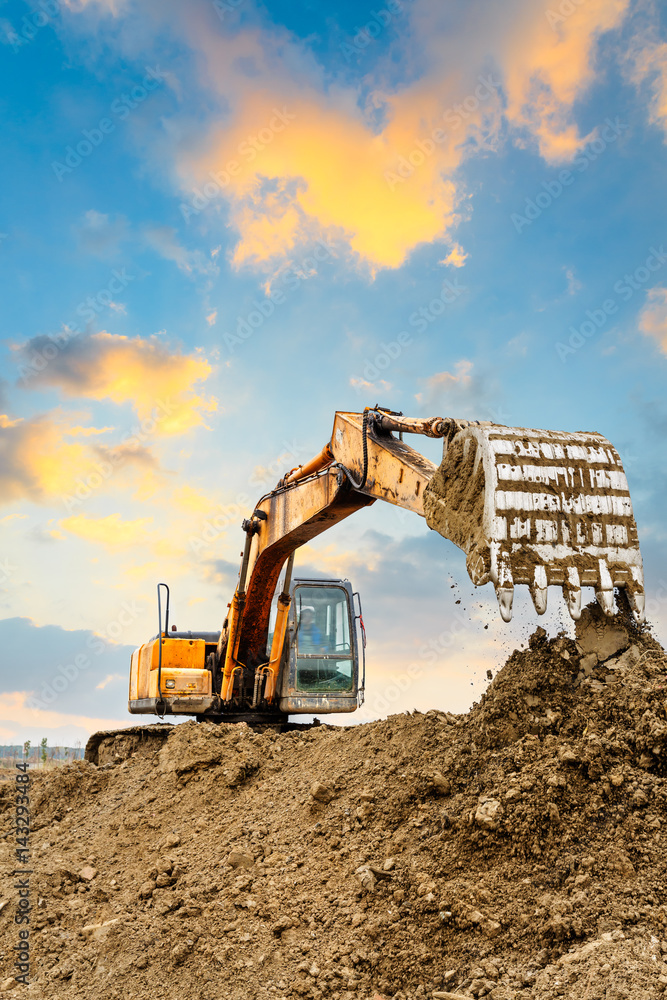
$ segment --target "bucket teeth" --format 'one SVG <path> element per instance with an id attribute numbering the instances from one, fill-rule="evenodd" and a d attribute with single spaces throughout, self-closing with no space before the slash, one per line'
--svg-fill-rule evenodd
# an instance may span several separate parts
<path id="1" fill-rule="evenodd" d="M 627 595 L 635 621 L 639 622 L 643 622 L 645 618 L 645 595 L 643 591 L 634 590 L 627 588 Z"/>
<path id="2" fill-rule="evenodd" d="M 501 616 L 503 621 L 507 622 L 511 621 L 514 590 L 513 576 L 509 554 L 505 552 L 501 552 L 498 559 L 495 586 Z"/>
<path id="3" fill-rule="evenodd" d="M 632 610 L 633 616 L 637 622 L 643 622 L 645 618 L 645 598 L 643 568 L 640 566 L 633 566 L 631 573 L 632 579 L 626 589 L 627 596 Z"/>
<path id="4" fill-rule="evenodd" d="M 546 571 L 543 565 L 539 564 L 535 566 L 533 583 L 530 588 L 531 595 L 537 614 L 542 615 L 547 611 L 547 591 L 548 583 Z"/>
<path id="5" fill-rule="evenodd" d="M 510 587 L 511 588 L 497 588 L 496 593 L 498 601 L 500 613 L 503 620 L 507 623 L 511 621 L 512 617 L 512 606 L 513 602 L 514 588 Z"/>
<path id="6" fill-rule="evenodd" d="M 567 568 L 567 583 L 563 589 L 564 596 L 567 604 L 569 613 L 573 620 L 578 620 L 581 616 L 581 589 L 579 571 L 574 567 Z"/>
<path id="7" fill-rule="evenodd" d="M 599 561 L 599 588 L 596 588 L 596 598 L 606 616 L 610 617 L 614 615 L 614 597 L 613 582 L 605 559 Z"/>

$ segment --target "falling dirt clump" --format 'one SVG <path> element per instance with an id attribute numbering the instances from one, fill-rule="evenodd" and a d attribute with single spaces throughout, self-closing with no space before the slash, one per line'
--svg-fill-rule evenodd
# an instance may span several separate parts
<path id="1" fill-rule="evenodd" d="M 13 803 L 6 782 L 0 788 L 2 831 L 0 862 L 8 904 L 0 908 L 0 992 L 48 1000 L 150 998 L 367 1000 L 457 996 L 506 1000 L 548 1000 L 559 997 L 605 1000 L 653 1000 L 667 987 L 667 657 L 655 640 L 620 615 L 608 622 L 593 606 L 584 611 L 574 640 L 534 632 L 527 649 L 514 652 L 482 698 L 465 717 L 431 710 L 344 729 L 324 726 L 282 733 L 187 722 L 152 737 L 108 735 L 98 745 L 98 765 L 85 761 L 33 777 L 31 988 L 19 990 L 12 980 L 16 901 L 11 893 Z"/>

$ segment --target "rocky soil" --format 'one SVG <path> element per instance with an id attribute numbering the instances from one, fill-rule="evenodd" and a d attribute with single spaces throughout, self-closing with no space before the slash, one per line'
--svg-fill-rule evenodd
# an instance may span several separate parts
<path id="1" fill-rule="evenodd" d="M 503 1000 L 543 1000 L 560 996 L 589 1000 L 641 1000 L 662 996 L 667 984 L 667 656 L 651 636 L 620 615 L 609 624 L 593 606 L 585 610 L 574 640 L 535 632 L 527 649 L 514 652 L 478 704 L 464 717 L 433 711 L 343 729 L 323 726 L 283 733 L 191 723 L 107 739 L 100 745 L 97 765 L 86 761 L 34 776 L 32 783 L 31 985 L 26 989 L 12 980 L 17 935 L 12 787 L 0 785 L 0 863 L 4 900 L 0 902 L 0 989 L 7 995 L 61 1000 L 190 998 L 356 1000 L 481 997 Z"/>

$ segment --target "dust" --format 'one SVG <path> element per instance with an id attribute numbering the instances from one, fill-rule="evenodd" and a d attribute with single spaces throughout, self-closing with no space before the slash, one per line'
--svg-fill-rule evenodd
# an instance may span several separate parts
<path id="1" fill-rule="evenodd" d="M 321 727 L 283 733 L 189 722 L 148 735 L 106 735 L 97 748 L 98 764 L 79 762 L 33 777 L 33 837 L 32 986 L 18 989 L 12 979 L 15 901 L 11 893 L 13 801 L 6 786 L 0 787 L 1 830 L 0 867 L 8 905 L 0 908 L 0 989 L 8 995 L 63 1000 L 175 998 L 363 1000 L 461 996 L 509 1000 L 545 1000 L 560 996 L 604 1000 L 646 1000 L 661 996 L 667 984 L 667 926 L 665 841 L 667 816 L 667 657 L 656 641 L 623 614 L 607 621 L 594 605 L 584 610 L 575 639 L 535 631 L 526 650 L 514 651 L 473 710 L 462 717 L 435 710 L 347 728 Z"/>

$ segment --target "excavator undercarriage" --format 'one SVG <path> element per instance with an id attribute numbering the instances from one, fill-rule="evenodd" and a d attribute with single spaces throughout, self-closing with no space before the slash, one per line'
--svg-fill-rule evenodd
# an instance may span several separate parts
<path id="1" fill-rule="evenodd" d="M 220 721 L 284 723 L 289 715 L 352 712 L 363 702 L 365 636 L 360 599 L 347 580 L 293 580 L 295 549 L 360 509 L 380 499 L 425 517 L 427 525 L 465 551 L 470 579 L 477 586 L 493 583 L 503 620 L 511 620 L 514 585 L 528 585 L 538 616 L 546 611 L 548 586 L 560 586 L 572 618 L 581 615 L 581 587 L 592 586 L 605 615 L 614 614 L 614 588 L 623 588 L 636 620 L 643 619 L 644 597 L 642 562 L 627 480 L 617 451 L 598 433 L 544 431 L 448 418 L 416 419 L 377 407 L 359 412 L 336 412 L 331 439 L 312 461 L 287 473 L 272 491 L 261 498 L 244 524 L 245 546 L 237 586 L 220 632 L 168 632 L 168 596 L 164 626 L 159 606 L 159 633 L 132 654 L 129 707 L 131 714 L 188 715 Z M 443 461 L 437 467 L 402 439 L 408 433 L 443 439 Z"/>

